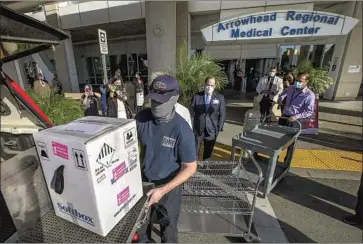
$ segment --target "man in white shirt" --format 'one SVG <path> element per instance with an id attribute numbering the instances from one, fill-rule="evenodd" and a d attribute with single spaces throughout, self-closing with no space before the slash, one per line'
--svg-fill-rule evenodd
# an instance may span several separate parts
<path id="1" fill-rule="evenodd" d="M 276 71 L 277 71 L 276 67 L 272 67 L 270 70 L 269 75 L 261 78 L 256 89 L 256 90 L 258 94 L 263 96 L 260 102 L 260 108 L 261 116 L 262 118 L 266 116 L 270 115 L 271 109 L 273 105 L 278 102 L 277 101 L 279 96 L 283 91 L 283 80 L 277 76 L 276 75 Z"/>
<path id="2" fill-rule="evenodd" d="M 175 111 L 188 123 L 192 130 L 192 125 L 190 113 L 188 109 L 184 106 L 179 103 L 176 103 L 175 107 Z"/>

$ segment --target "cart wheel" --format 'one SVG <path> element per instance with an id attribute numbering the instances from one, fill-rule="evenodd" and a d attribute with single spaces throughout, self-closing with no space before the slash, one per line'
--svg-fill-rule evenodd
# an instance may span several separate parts
<path id="1" fill-rule="evenodd" d="M 255 237 L 251 235 L 247 235 L 249 236 L 245 236 L 244 238 L 247 243 L 259 243 L 262 241 L 257 237 Z"/>

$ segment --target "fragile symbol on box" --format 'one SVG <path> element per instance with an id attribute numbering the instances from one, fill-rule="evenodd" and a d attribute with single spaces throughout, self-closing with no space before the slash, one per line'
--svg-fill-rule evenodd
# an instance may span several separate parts
<path id="1" fill-rule="evenodd" d="M 57 156 L 68 160 L 69 159 L 68 152 L 68 148 L 67 146 L 53 141 L 52 144 L 53 150 L 53 154 Z"/>
<path id="2" fill-rule="evenodd" d="M 122 163 L 112 170 L 113 176 L 113 178 L 111 180 L 111 184 L 113 184 L 119 179 L 126 173 L 126 165 L 124 161 L 123 163 Z"/>
<path id="3" fill-rule="evenodd" d="M 126 187 L 126 188 L 119 193 L 117 195 L 117 199 L 118 205 L 120 205 L 129 199 L 130 195 L 129 186 Z"/>
<path id="4" fill-rule="evenodd" d="M 49 161 L 50 159 L 49 160 L 49 155 L 47 149 L 46 144 L 42 142 L 37 142 L 39 148 L 41 160 L 42 159 Z"/>
<path id="5" fill-rule="evenodd" d="M 74 160 L 76 168 L 83 170 L 88 171 L 87 163 L 86 162 L 86 158 L 84 152 L 84 151 L 76 149 L 72 149 L 73 153 Z"/>
<path id="6" fill-rule="evenodd" d="M 105 143 L 104 143 L 102 147 L 98 157 L 96 161 L 98 163 L 106 167 L 110 167 L 112 163 L 113 156 L 115 152 L 115 149 L 114 149 Z"/>
<path id="7" fill-rule="evenodd" d="M 136 143 L 136 132 L 135 128 L 133 128 L 129 130 L 124 132 L 124 137 L 125 149 L 129 148 L 131 146 Z"/>

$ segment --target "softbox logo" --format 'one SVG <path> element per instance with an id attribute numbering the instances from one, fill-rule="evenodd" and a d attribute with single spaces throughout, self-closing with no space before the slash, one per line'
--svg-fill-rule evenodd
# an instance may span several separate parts
<path id="1" fill-rule="evenodd" d="M 61 212 L 69 215 L 77 219 L 93 226 L 95 226 L 94 221 L 93 223 L 93 218 L 85 214 L 80 213 L 78 210 L 73 208 L 69 206 L 65 206 L 62 204 L 61 203 L 57 203 L 58 208 Z"/>

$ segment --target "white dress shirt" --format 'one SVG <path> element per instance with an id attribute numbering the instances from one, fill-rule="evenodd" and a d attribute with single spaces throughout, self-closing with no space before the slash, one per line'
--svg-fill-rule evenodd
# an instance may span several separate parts
<path id="1" fill-rule="evenodd" d="M 192 130 L 192 123 L 190 113 L 188 109 L 184 106 L 178 103 L 175 106 L 175 111 L 188 123 Z"/>
<path id="2" fill-rule="evenodd" d="M 271 88 L 270 99 L 276 102 L 277 102 L 279 96 L 283 91 L 283 80 L 280 78 L 276 76 L 274 76 L 274 79 L 273 79 Z M 257 86 L 256 90 L 258 94 L 265 90 L 265 91 L 269 89 L 269 85 L 270 85 L 269 81 L 270 77 L 268 76 L 266 76 L 261 78 Z"/>

